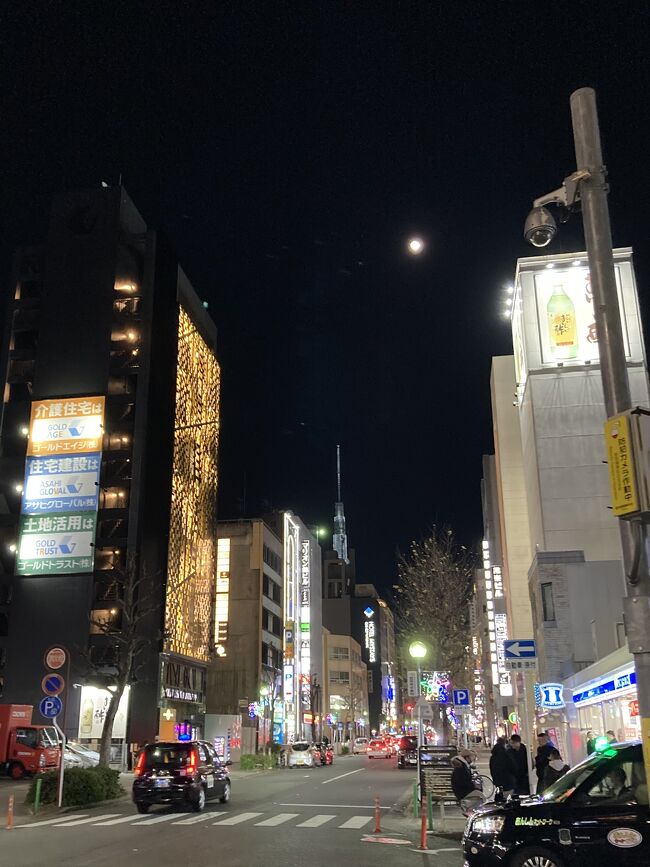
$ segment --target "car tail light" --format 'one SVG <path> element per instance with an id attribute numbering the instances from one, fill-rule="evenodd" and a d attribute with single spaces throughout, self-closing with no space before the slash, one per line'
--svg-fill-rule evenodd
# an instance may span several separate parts
<path id="1" fill-rule="evenodd" d="M 189 758 L 189 763 L 187 768 L 187 772 L 188 776 L 193 776 L 196 772 L 198 764 L 198 756 L 196 750 L 191 750 Z"/>
<path id="2" fill-rule="evenodd" d="M 145 767 L 145 752 L 143 751 L 140 755 L 134 772 L 136 777 L 141 775 L 144 771 Z"/>

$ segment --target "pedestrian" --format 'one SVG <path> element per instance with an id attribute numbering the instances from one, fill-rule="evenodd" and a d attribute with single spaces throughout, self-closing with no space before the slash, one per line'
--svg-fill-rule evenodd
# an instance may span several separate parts
<path id="1" fill-rule="evenodd" d="M 595 745 L 596 739 L 591 729 L 586 732 L 586 750 L 588 756 L 595 752 Z"/>
<path id="2" fill-rule="evenodd" d="M 555 748 L 550 739 L 546 731 L 540 731 L 537 736 L 538 746 L 535 761 L 535 766 L 537 778 L 537 794 L 543 793 L 543 781 L 544 771 L 549 762 L 550 752 Z"/>
<path id="3" fill-rule="evenodd" d="M 495 786 L 501 788 L 505 796 L 511 794 L 515 788 L 515 772 L 514 765 L 510 758 L 506 749 L 506 741 L 504 737 L 498 737 L 492 749 L 489 766 L 492 779 Z"/>
<path id="4" fill-rule="evenodd" d="M 526 745 L 523 743 L 519 734 L 511 734 L 508 750 L 508 754 L 514 766 L 515 780 L 515 790 L 518 795 L 530 795 L 528 750 Z"/>
<path id="5" fill-rule="evenodd" d="M 570 769 L 570 766 L 562 760 L 559 750 L 554 748 L 550 751 L 549 760 L 544 770 L 542 782 L 544 792 Z M 540 794 L 539 787 L 538 788 L 538 794 Z"/>
<path id="6" fill-rule="evenodd" d="M 458 755 L 453 757 L 451 763 L 453 768 L 451 778 L 451 786 L 455 796 L 459 802 L 463 813 L 467 815 L 484 800 L 483 793 L 477 789 L 474 783 L 471 766 L 474 755 L 469 749 L 462 749 Z"/>
<path id="7" fill-rule="evenodd" d="M 615 734 L 613 730 L 609 730 L 605 733 L 609 743 L 613 743 L 617 741 L 616 735 Z"/>

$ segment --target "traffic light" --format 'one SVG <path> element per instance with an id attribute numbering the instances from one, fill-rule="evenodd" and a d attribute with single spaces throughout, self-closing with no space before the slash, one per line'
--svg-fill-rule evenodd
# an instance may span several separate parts
<path id="1" fill-rule="evenodd" d="M 405 705 L 405 711 L 409 713 L 412 712 L 415 706 L 413 702 L 407 702 Z"/>

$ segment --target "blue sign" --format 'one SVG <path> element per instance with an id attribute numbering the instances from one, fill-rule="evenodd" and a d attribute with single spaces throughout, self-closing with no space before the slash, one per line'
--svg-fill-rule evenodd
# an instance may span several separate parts
<path id="1" fill-rule="evenodd" d="M 453 702 L 455 706 L 470 706 L 470 693 L 469 689 L 453 689 Z"/>
<path id="2" fill-rule="evenodd" d="M 39 710 L 41 715 L 46 718 L 53 718 L 58 716 L 62 710 L 62 700 L 56 696 L 50 696 L 42 699 L 39 705 Z"/>
<path id="3" fill-rule="evenodd" d="M 369 606 L 364 609 L 364 613 L 367 618 L 371 618 L 372 617 L 374 613 L 373 609 Z"/>
<path id="4" fill-rule="evenodd" d="M 636 674 L 634 670 L 630 672 L 626 672 L 614 678 L 600 682 L 588 689 L 573 693 L 573 700 L 574 704 L 578 705 L 597 697 L 614 694 L 628 690 L 636 684 Z"/>
<path id="5" fill-rule="evenodd" d="M 86 511 L 96 511 L 98 507 L 99 481 L 101 462 L 101 453 L 94 452 L 72 456 L 27 457 L 26 461 L 21 513 L 31 515 L 47 513 L 51 514 Z"/>
<path id="6" fill-rule="evenodd" d="M 55 673 L 51 673 L 43 678 L 41 685 L 44 692 L 49 696 L 57 696 L 62 692 L 65 686 L 64 678 L 60 675 Z"/>
<path id="7" fill-rule="evenodd" d="M 536 644 L 534 640 L 507 640 L 503 642 L 504 652 L 505 659 L 534 659 L 537 657 L 536 648 Z"/>
<path id="8" fill-rule="evenodd" d="M 540 707 L 544 709 L 560 709 L 565 707 L 565 703 L 563 699 L 563 685 L 555 683 L 537 684 L 535 688 L 536 699 Z"/>

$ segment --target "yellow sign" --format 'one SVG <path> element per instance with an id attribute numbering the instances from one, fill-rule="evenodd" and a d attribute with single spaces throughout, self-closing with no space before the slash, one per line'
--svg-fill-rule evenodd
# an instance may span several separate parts
<path id="1" fill-rule="evenodd" d="M 43 457 L 62 454 L 72 455 L 82 453 L 102 451 L 104 410 L 105 397 L 90 397 L 35 401 L 32 404 L 31 419 L 27 455 Z"/>
<path id="2" fill-rule="evenodd" d="M 607 420 L 605 426 L 605 440 L 612 498 L 613 514 L 618 517 L 634 514 L 640 510 L 639 499 L 635 473 L 633 453 L 630 430 L 630 418 L 626 415 L 620 415 Z"/>

